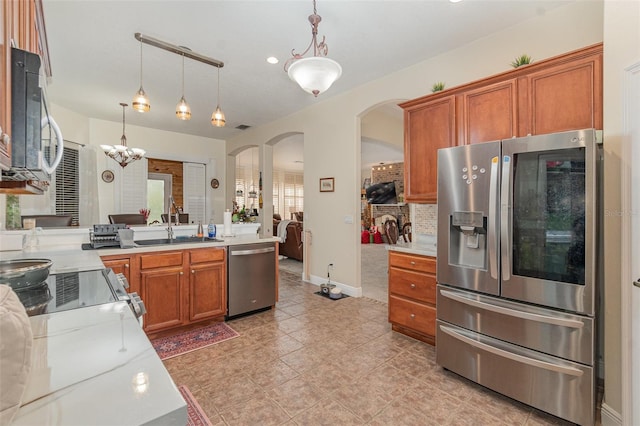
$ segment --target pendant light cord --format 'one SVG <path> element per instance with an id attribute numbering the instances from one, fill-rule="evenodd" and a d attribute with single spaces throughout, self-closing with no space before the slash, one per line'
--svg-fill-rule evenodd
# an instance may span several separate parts
<path id="1" fill-rule="evenodd" d="M 182 55 L 182 96 L 184 99 L 184 55 Z"/>
<path id="2" fill-rule="evenodd" d="M 143 55 L 142 42 L 140 42 L 140 85 L 142 88 L 143 84 Z"/>
<path id="3" fill-rule="evenodd" d="M 125 110 L 126 104 L 122 103 L 120 105 L 122 106 L 123 112 L 123 130 L 121 140 L 121 144 L 126 147 L 127 146 L 126 144 L 125 125 Z"/>

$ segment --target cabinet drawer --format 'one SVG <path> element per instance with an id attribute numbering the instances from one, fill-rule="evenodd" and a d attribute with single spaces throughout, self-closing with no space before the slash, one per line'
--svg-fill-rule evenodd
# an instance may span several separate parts
<path id="1" fill-rule="evenodd" d="M 401 253 L 390 251 L 389 254 L 389 266 L 413 270 L 422 272 L 426 272 L 435 274 L 436 270 L 436 259 L 432 257 L 428 257 Z"/>
<path id="2" fill-rule="evenodd" d="M 224 261 L 225 257 L 225 250 L 222 248 L 210 248 L 206 249 L 190 250 L 190 263 L 192 264 L 212 262 L 219 262 Z"/>
<path id="3" fill-rule="evenodd" d="M 409 271 L 391 267 L 389 270 L 389 294 L 392 294 L 407 297 L 436 305 L 436 282 L 435 275 Z"/>
<path id="4" fill-rule="evenodd" d="M 170 252 L 157 252 L 146 254 L 140 255 L 140 268 L 143 270 L 147 269 L 164 267 L 173 266 L 182 266 L 183 262 L 183 251 L 172 251 Z"/>
<path id="5" fill-rule="evenodd" d="M 430 336 L 435 336 L 436 322 L 436 308 L 391 295 L 389 298 L 389 322 L 405 327 Z"/>

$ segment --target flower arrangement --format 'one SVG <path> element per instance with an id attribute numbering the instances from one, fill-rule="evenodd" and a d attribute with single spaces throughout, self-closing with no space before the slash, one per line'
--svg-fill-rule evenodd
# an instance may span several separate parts
<path id="1" fill-rule="evenodd" d="M 147 221 L 150 213 L 150 210 L 145 208 L 141 209 L 138 212 L 144 216 L 144 220 Z"/>

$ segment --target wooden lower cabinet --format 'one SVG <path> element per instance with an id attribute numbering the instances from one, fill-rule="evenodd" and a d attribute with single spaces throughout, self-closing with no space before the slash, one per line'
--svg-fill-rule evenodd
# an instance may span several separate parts
<path id="1" fill-rule="evenodd" d="M 436 316 L 436 258 L 393 251 L 389 251 L 389 281 L 388 285 L 389 299 L 389 321 L 392 325 L 393 330 L 402 333 L 430 344 L 435 345 Z"/>
<path id="2" fill-rule="evenodd" d="M 147 312 L 144 318 L 144 330 L 149 333 L 185 325 L 186 323 L 185 309 L 189 294 L 184 271 L 185 255 L 183 251 L 169 251 L 165 252 L 157 252 L 139 255 L 141 297 L 145 305 Z"/>
<path id="3" fill-rule="evenodd" d="M 140 283 L 141 287 L 141 297 L 147 310 L 144 320 L 144 331 L 149 332 L 155 332 L 174 327 L 185 325 L 185 305 L 188 295 L 188 290 L 184 278 L 184 272 L 182 266 L 173 266 L 141 271 Z"/>
<path id="4" fill-rule="evenodd" d="M 102 256 L 101 259 L 106 268 L 110 268 L 117 274 L 123 274 L 130 286 L 127 291 L 130 293 L 134 292 L 139 293 L 140 290 L 139 285 L 139 281 L 137 271 L 132 272 L 132 269 L 135 269 L 135 260 L 132 261 L 131 256 L 123 256 L 117 255 L 115 256 Z"/>
<path id="5" fill-rule="evenodd" d="M 222 320 L 226 314 L 227 305 L 226 292 L 226 249 L 221 247 L 139 253 L 127 256 L 117 255 L 101 257 L 103 264 L 118 273 L 123 273 L 131 285 L 127 292 L 138 292 L 145 305 L 147 312 L 143 319 L 145 332 L 156 335 L 160 332 L 209 320 Z"/>
<path id="6" fill-rule="evenodd" d="M 226 271 L 225 265 L 226 253 L 224 249 L 214 249 L 212 250 L 202 249 L 190 251 L 189 298 L 189 309 L 188 313 L 190 322 L 198 321 L 222 316 L 226 314 Z"/>

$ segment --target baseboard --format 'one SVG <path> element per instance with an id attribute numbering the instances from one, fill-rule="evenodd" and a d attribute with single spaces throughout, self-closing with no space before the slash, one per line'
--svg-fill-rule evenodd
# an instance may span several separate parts
<path id="1" fill-rule="evenodd" d="M 352 297 L 362 297 L 362 287 L 355 287 L 331 280 L 331 284 L 333 284 L 337 287 L 341 289 L 342 293 L 346 294 Z M 306 282 L 319 286 L 328 282 L 326 277 L 321 277 L 313 275 L 310 275 L 310 280 Z"/>
<path id="2" fill-rule="evenodd" d="M 603 402 L 601 406 L 601 426 L 622 426 L 622 419 L 621 414 L 614 410 L 609 406 Z"/>

